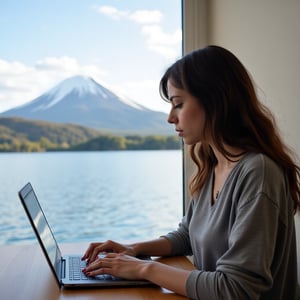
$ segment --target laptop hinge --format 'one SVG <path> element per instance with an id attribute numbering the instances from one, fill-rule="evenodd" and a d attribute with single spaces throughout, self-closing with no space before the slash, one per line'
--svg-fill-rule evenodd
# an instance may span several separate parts
<path id="1" fill-rule="evenodd" d="M 60 276 L 61 274 L 60 278 L 65 278 L 66 274 L 65 275 L 66 269 L 66 263 L 65 259 L 61 258 L 61 271 L 59 272 L 61 272 Z"/>

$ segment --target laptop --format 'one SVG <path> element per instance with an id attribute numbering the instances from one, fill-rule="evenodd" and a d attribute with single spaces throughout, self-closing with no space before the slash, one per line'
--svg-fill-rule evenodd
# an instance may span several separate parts
<path id="1" fill-rule="evenodd" d="M 33 229 L 44 254 L 59 286 L 68 288 L 77 287 L 102 286 L 132 286 L 137 285 L 139 286 L 152 284 L 151 282 L 144 280 L 128 280 L 111 276 L 111 275 L 106 274 L 93 277 L 87 277 L 81 270 L 86 266 L 86 262 L 81 260 L 81 255 L 66 255 L 62 256 L 61 251 L 42 209 L 35 192 L 30 182 L 29 181 L 18 193 L 19 197 L 22 203 Z M 146 259 L 151 259 L 148 256 Z"/>

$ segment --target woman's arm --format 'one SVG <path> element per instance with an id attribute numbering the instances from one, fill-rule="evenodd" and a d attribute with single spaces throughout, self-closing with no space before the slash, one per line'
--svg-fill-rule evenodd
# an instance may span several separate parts
<path id="1" fill-rule="evenodd" d="M 163 237 L 149 241 L 141 242 L 129 245 L 129 246 L 132 250 L 135 256 L 149 255 L 150 256 L 167 256 L 171 254 L 171 244 L 169 240 Z"/>
<path id="2" fill-rule="evenodd" d="M 186 296 L 186 283 L 187 279 L 191 272 L 189 271 L 173 267 L 160 263 L 152 261 L 142 269 L 142 275 L 141 277 L 146 279 L 158 285 L 181 295 Z"/>

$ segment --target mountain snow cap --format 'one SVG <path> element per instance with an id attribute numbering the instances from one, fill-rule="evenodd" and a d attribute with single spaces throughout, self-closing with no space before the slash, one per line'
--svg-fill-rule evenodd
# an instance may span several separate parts
<path id="1" fill-rule="evenodd" d="M 49 99 L 51 99 L 51 101 L 45 105 L 45 103 L 41 106 L 37 108 L 37 110 L 41 109 L 44 110 L 50 108 L 56 104 L 65 97 L 72 92 L 77 92 L 79 96 L 86 94 L 92 94 L 100 96 L 103 99 L 109 99 L 112 95 L 111 91 L 105 88 L 99 84 L 90 77 L 86 76 L 78 75 L 66 79 L 61 82 L 44 94 Z M 119 96 L 115 94 L 119 99 L 121 101 L 130 106 L 140 110 L 149 110 L 144 107 L 124 96 Z"/>
<path id="2" fill-rule="evenodd" d="M 66 79 L 45 93 L 48 97 L 52 99 L 51 103 L 48 104 L 47 108 L 51 107 L 57 103 L 67 95 L 75 91 L 80 95 L 87 93 L 96 95 L 99 94 L 104 98 L 108 97 L 104 90 L 90 77 L 77 75 Z"/>

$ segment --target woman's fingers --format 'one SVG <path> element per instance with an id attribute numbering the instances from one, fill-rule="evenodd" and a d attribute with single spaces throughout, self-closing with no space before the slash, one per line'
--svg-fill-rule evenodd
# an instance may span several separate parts
<path id="1" fill-rule="evenodd" d="M 101 252 L 107 252 L 114 251 L 113 247 L 111 246 L 115 243 L 111 241 L 107 241 L 104 243 L 91 243 L 82 258 L 82 260 L 88 259 L 88 263 L 90 263 L 96 260 L 98 256 Z"/>
<path id="2" fill-rule="evenodd" d="M 112 263 L 110 259 L 106 258 L 99 258 L 88 265 L 86 268 L 82 270 L 87 276 L 94 276 L 102 274 L 111 274 L 112 269 L 111 266 Z"/>
<path id="3" fill-rule="evenodd" d="M 93 276 L 103 274 L 108 274 L 119 277 L 130 279 L 138 279 L 140 276 L 139 270 L 145 262 L 133 257 L 127 255 L 115 253 L 108 253 L 104 258 L 100 258 L 96 260 L 87 266 L 83 271 L 87 276 Z"/>
<path id="4" fill-rule="evenodd" d="M 110 240 L 107 241 L 103 243 L 91 243 L 82 258 L 82 260 L 83 260 L 87 259 L 88 263 L 88 264 L 94 261 L 98 258 L 98 254 L 105 252 L 106 253 L 111 253 L 109 252 L 118 253 L 124 253 L 131 254 L 132 250 L 130 253 L 130 248 L 123 245 Z"/>
<path id="5" fill-rule="evenodd" d="M 94 261 L 99 252 L 98 251 L 100 250 L 102 243 L 91 243 L 82 258 L 82 260 L 83 260 L 87 259 L 89 262 Z"/>

